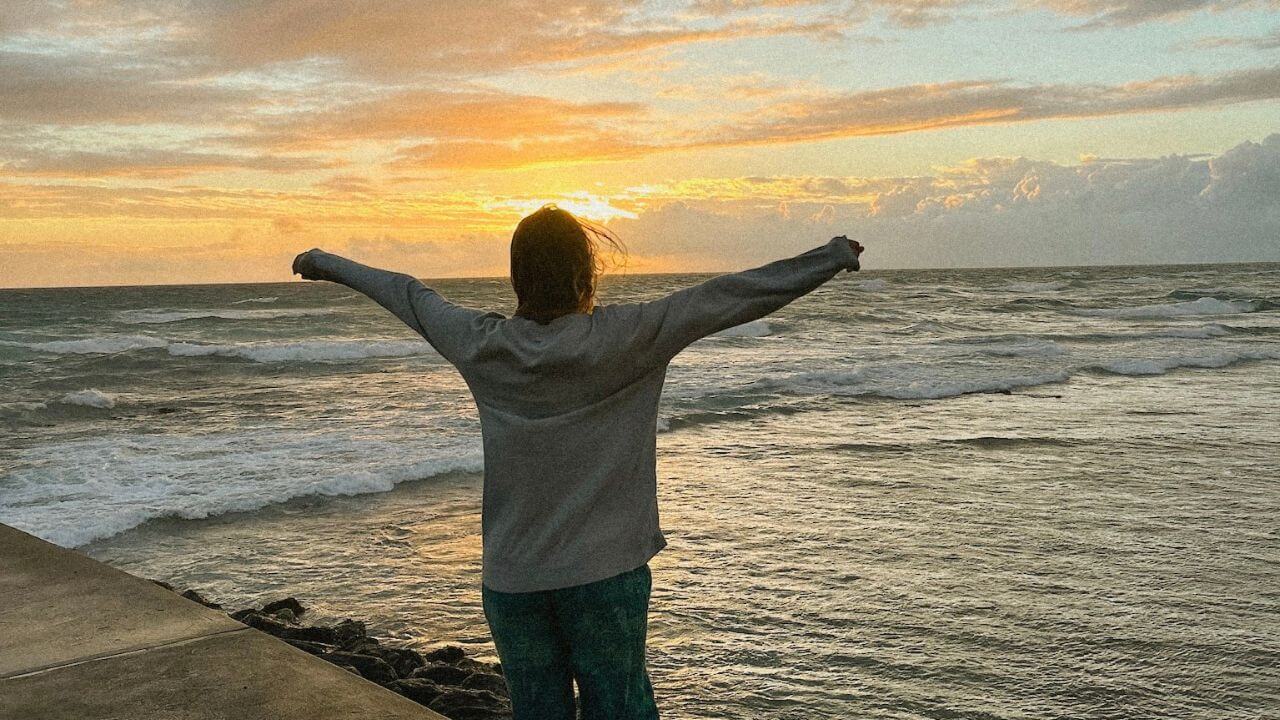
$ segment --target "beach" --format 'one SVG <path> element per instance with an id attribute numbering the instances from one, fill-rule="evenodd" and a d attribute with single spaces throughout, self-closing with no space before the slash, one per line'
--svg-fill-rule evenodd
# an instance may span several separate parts
<path id="1" fill-rule="evenodd" d="M 1280 383 L 1280 265 L 1260 265 L 880 272 L 840 278 L 777 314 L 694 344 L 670 369 L 658 426 L 660 510 L 670 545 L 651 561 L 650 667 L 661 708 L 674 718 L 945 717 L 1259 717 L 1280 704 L 1280 620 L 1274 588 L 1280 585 L 1276 440 Z M 473 408 L 455 371 L 374 305 L 338 287 L 276 284 L 4 291 L 0 361 L 12 391 L 4 400 L 0 520 L 124 569 L 242 608 L 293 596 L 308 605 L 308 622 L 327 626 L 355 616 L 376 636 L 424 652 L 439 643 L 457 644 L 479 662 L 496 661 L 479 605 L 481 459 Z M 612 279 L 601 302 L 648 299 L 699 279 L 700 275 Z M 504 283 L 497 279 L 435 283 L 452 300 L 507 311 Z"/>

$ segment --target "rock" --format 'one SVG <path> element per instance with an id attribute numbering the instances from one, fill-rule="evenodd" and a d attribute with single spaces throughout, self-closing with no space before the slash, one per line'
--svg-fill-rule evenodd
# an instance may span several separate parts
<path id="1" fill-rule="evenodd" d="M 161 580 L 151 579 L 151 583 L 152 582 L 170 591 L 176 592 L 175 588 L 170 584 Z"/>
<path id="2" fill-rule="evenodd" d="M 334 629 L 321 626 L 313 626 L 295 627 L 284 624 L 273 616 L 264 615 L 255 611 L 244 614 L 237 619 L 244 624 L 282 639 L 291 640 L 299 640 L 337 646 L 340 645 L 337 634 Z"/>
<path id="3" fill-rule="evenodd" d="M 281 637 L 290 628 L 272 616 L 264 615 L 256 611 L 244 614 L 241 618 L 237 618 L 241 622 L 249 626 L 264 632 Z"/>
<path id="4" fill-rule="evenodd" d="M 257 614 L 256 610 L 251 608 L 239 610 L 230 613 L 230 617 L 235 620 L 244 623 L 246 618 L 250 615 Z"/>
<path id="5" fill-rule="evenodd" d="M 335 633 L 337 643 L 341 646 L 354 646 L 361 640 L 367 638 L 367 632 L 365 623 L 349 619 L 345 619 L 332 628 Z"/>
<path id="6" fill-rule="evenodd" d="M 339 649 L 349 652 L 376 656 L 381 657 L 382 648 L 380 642 L 375 638 L 359 638 L 346 643 L 339 643 Z"/>
<path id="7" fill-rule="evenodd" d="M 337 650 L 335 646 L 322 643 L 303 640 L 291 639 L 285 639 L 284 641 L 293 646 L 314 655 L 322 655 Z"/>
<path id="8" fill-rule="evenodd" d="M 490 663 L 477 660 L 471 657 L 465 657 L 457 661 L 449 663 L 472 672 L 483 672 L 490 673 L 494 672 L 501 674 L 500 668 L 496 668 L 494 663 Z"/>
<path id="9" fill-rule="evenodd" d="M 455 645 L 447 645 L 428 652 L 423 655 L 424 659 L 429 662 L 435 662 L 456 663 L 466 658 L 465 651 L 461 646 Z"/>
<path id="10" fill-rule="evenodd" d="M 273 612 L 268 613 L 280 621 L 287 624 L 293 624 L 297 622 L 297 617 L 293 611 L 287 607 L 279 608 Z"/>
<path id="11" fill-rule="evenodd" d="M 389 686 L 392 690 L 422 705 L 426 705 L 444 692 L 441 687 L 429 680 L 421 678 L 410 678 L 396 681 Z"/>
<path id="12" fill-rule="evenodd" d="M 465 678 L 462 682 L 460 686 L 467 689 L 476 689 L 489 691 L 500 697 L 506 697 L 509 693 L 506 683 L 503 676 L 490 673 L 479 672 L 475 672 Z"/>
<path id="13" fill-rule="evenodd" d="M 266 614 L 275 614 L 282 609 L 288 609 L 296 617 L 302 616 L 306 611 L 305 607 L 296 599 L 292 596 L 266 604 L 261 611 Z"/>
<path id="14" fill-rule="evenodd" d="M 321 626 L 313 626 L 291 627 L 285 626 L 283 638 L 302 640 L 336 646 L 339 645 L 337 635 L 332 628 Z"/>
<path id="15" fill-rule="evenodd" d="M 468 670 L 444 663 L 435 662 L 416 669 L 410 677 L 428 679 L 442 685 L 459 685 L 472 673 Z"/>
<path id="16" fill-rule="evenodd" d="M 203 597 L 201 594 L 194 590 L 189 589 L 180 594 L 181 596 L 205 606 L 214 609 L 222 609 L 221 605 L 213 602 Z"/>
<path id="17" fill-rule="evenodd" d="M 492 693 L 482 690 L 472 690 L 456 688 L 448 688 L 427 704 L 429 708 L 454 720 L 489 720 L 493 718 L 504 717 L 503 713 L 508 706 L 504 701 Z"/>
<path id="18" fill-rule="evenodd" d="M 426 663 L 421 655 L 412 649 L 401 648 L 377 647 L 372 649 L 367 653 L 381 658 L 393 667 L 396 671 L 398 676 L 405 678 L 409 677 L 414 671 Z"/>
<path id="19" fill-rule="evenodd" d="M 393 668 L 381 658 L 338 650 L 319 656 L 323 659 L 336 664 L 347 664 L 356 668 L 361 676 L 380 685 L 388 685 L 398 679 Z"/>

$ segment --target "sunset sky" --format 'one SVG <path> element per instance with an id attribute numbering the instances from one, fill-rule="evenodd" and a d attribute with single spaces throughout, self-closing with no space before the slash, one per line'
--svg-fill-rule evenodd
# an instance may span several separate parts
<path id="1" fill-rule="evenodd" d="M 287 280 L 294 254 L 314 246 L 423 277 L 505 275 L 511 229 L 521 216 L 549 200 L 616 228 L 630 249 L 629 272 L 736 270 L 815 246 L 840 233 L 864 242 L 868 268 L 1280 260 L 1280 3 L 1275 0 L 952 0 L 601 2 L 275 0 L 166 2 L 90 0 L 0 3 L 0 283 L 2 287 Z"/>

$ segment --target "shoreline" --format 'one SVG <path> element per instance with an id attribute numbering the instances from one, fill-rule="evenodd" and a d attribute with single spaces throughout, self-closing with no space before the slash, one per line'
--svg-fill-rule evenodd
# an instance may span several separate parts
<path id="1" fill-rule="evenodd" d="M 301 621 L 308 608 L 291 595 L 261 606 L 231 610 L 192 589 L 181 590 L 164 581 L 152 579 L 153 583 L 206 607 L 226 613 L 229 617 L 396 693 L 452 720 L 511 720 L 511 707 L 500 663 L 480 661 L 468 655 L 462 645 L 444 644 L 424 652 L 369 635 L 365 621 L 347 618 L 333 625 L 309 625 Z"/>

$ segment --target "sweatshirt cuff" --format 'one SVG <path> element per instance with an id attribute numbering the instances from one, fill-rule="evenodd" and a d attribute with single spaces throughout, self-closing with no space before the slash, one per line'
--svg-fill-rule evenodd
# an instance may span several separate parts
<path id="1" fill-rule="evenodd" d="M 846 272 L 860 270 L 860 262 L 858 254 L 854 252 L 848 239 L 841 237 L 835 237 L 830 240 L 827 247 L 833 252 L 838 259 L 840 267 L 844 268 Z"/>
<path id="2" fill-rule="evenodd" d="M 319 271 L 325 280 L 336 281 L 341 275 L 340 269 L 345 258 L 320 250 L 313 250 L 310 254 L 311 265 L 314 269 Z"/>

